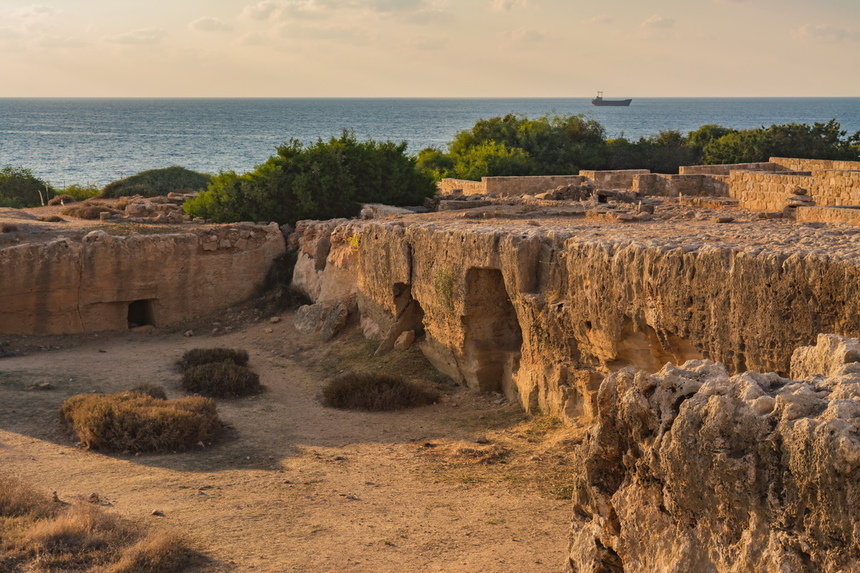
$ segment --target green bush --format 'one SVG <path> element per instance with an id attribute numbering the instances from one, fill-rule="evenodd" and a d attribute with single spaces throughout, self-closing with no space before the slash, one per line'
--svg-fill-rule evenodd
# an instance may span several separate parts
<path id="1" fill-rule="evenodd" d="M 0 207 L 6 207 L 21 208 L 39 206 L 45 203 L 54 192 L 53 188 L 44 181 L 34 176 L 30 169 L 8 166 L 8 165 L 0 169 Z"/>
<path id="2" fill-rule="evenodd" d="M 323 390 L 323 403 L 327 406 L 342 409 L 377 411 L 388 411 L 432 404 L 439 400 L 439 394 L 434 391 L 387 374 L 347 372 L 333 379 Z"/>
<path id="3" fill-rule="evenodd" d="M 134 392 L 126 392 L 112 395 L 99 394 L 77 395 L 66 400 L 61 407 L 61 415 L 81 442 L 88 448 L 125 452 L 170 451 L 188 449 L 201 442 L 212 439 L 221 428 L 214 401 L 200 397 L 186 397 L 174 400 L 165 400 Z"/>
<path id="4" fill-rule="evenodd" d="M 171 192 L 190 191 L 198 191 L 206 188 L 210 182 L 212 176 L 192 171 L 178 166 L 144 171 L 132 176 L 110 183 L 101 191 L 100 196 L 106 198 L 116 198 L 124 196 L 140 195 L 146 197 L 163 196 Z"/>
<path id="5" fill-rule="evenodd" d="M 207 190 L 184 204 L 185 213 L 193 217 L 204 217 L 220 222 L 249 221 L 273 221 L 292 224 L 301 219 L 325 219 L 357 215 L 361 202 L 376 202 L 394 205 L 415 205 L 436 193 L 433 179 L 416 168 L 415 159 L 406 155 L 406 143 L 378 142 L 358 142 L 352 134 L 345 132 L 340 138 L 332 138 L 327 142 L 320 140 L 307 148 L 296 139 L 278 147 L 277 154 L 251 172 L 243 175 L 227 172 L 214 177 Z"/>
<path id="6" fill-rule="evenodd" d="M 101 189 L 94 185 L 83 186 L 78 184 L 73 184 L 63 190 L 64 194 L 72 197 L 76 201 L 83 201 L 99 195 L 101 193 Z"/>
<path id="7" fill-rule="evenodd" d="M 249 360 L 249 356 L 247 351 L 240 349 L 233 349 L 218 347 L 216 348 L 199 348 L 186 351 L 177 363 L 180 371 L 185 371 L 191 368 L 205 364 L 216 363 L 229 363 L 241 366 L 246 366 Z"/>
<path id="8" fill-rule="evenodd" d="M 182 386 L 184 390 L 212 397 L 229 398 L 246 396 L 262 392 L 263 388 L 259 381 L 259 376 L 246 367 L 227 362 L 217 362 L 204 364 L 186 369 L 182 379 Z"/>

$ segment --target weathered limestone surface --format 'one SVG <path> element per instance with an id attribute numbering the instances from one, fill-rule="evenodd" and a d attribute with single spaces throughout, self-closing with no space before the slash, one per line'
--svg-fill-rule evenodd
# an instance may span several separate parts
<path id="1" fill-rule="evenodd" d="M 610 375 L 599 386 L 595 421 L 579 451 L 568 572 L 692 572 L 737 573 L 755 571 L 820 572 L 860 572 L 860 375 L 860 365 L 843 366 L 831 375 L 800 382 L 750 371 L 730 378 L 721 365 L 706 361 L 690 361 L 679 367 L 668 365 L 655 375 L 627 368 Z"/>
<path id="2" fill-rule="evenodd" d="M 128 328 L 129 305 L 143 300 L 149 323 L 160 326 L 184 320 L 223 308 L 249 298 L 262 282 L 274 258 L 284 251 L 284 239 L 276 225 L 239 224 L 234 226 L 204 229 L 178 234 L 112 236 L 103 231 L 92 231 L 80 240 L 62 238 L 46 243 L 29 243 L 0 249 L 0 334 L 66 334 Z"/>
<path id="3" fill-rule="evenodd" d="M 591 410 L 595 376 L 629 366 L 656 372 L 668 361 L 679 365 L 689 359 L 707 358 L 724 363 L 731 373 L 751 369 L 788 374 L 792 349 L 814 341 L 820 331 L 860 336 L 860 245 L 856 236 L 780 223 L 733 225 L 721 241 L 715 226 L 653 224 L 622 228 L 589 221 L 534 227 L 525 222 L 508 222 L 503 230 L 489 221 L 421 222 L 417 219 L 346 224 L 335 228 L 324 265 L 310 258 L 322 236 L 308 223 L 310 241 L 301 240 L 305 268 L 319 264 L 319 283 L 329 271 L 357 298 L 365 333 L 394 341 L 401 332 L 423 326 L 422 349 L 438 369 L 476 389 L 502 391 L 528 408 L 538 408 L 578 421 Z M 343 236 L 359 236 L 358 253 L 353 252 Z M 828 245 L 828 249 L 799 248 L 815 242 Z M 407 308 L 421 308 L 404 318 Z"/>

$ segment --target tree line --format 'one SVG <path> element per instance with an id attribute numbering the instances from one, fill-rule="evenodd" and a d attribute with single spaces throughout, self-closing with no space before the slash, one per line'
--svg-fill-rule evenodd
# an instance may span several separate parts
<path id="1" fill-rule="evenodd" d="M 243 220 L 291 223 L 301 219 L 324 219 L 357 215 L 361 203 L 383 203 L 391 205 L 418 205 L 436 193 L 435 181 L 448 177 L 477 180 L 484 176 L 552 175 L 575 174 L 582 170 L 629 169 L 638 168 L 660 173 L 677 173 L 680 165 L 762 162 L 775 155 L 816 159 L 860 160 L 860 130 L 849 137 L 836 120 L 811 125 L 794 123 L 742 130 L 707 124 L 685 135 L 673 129 L 633 141 L 622 138 L 607 139 L 603 125 L 582 115 L 529 117 L 519 114 L 481 119 L 471 128 L 457 133 L 446 151 L 427 147 L 414 156 L 407 153 L 407 143 L 360 141 L 347 130 L 340 136 L 306 145 L 294 139 L 276 148 L 276 154 L 254 169 L 241 175 L 231 170 L 212 176 L 176 167 L 145 171 L 109 184 L 102 189 L 75 185 L 58 192 L 27 169 L 8 166 L 0 169 L 0 207 L 36 207 L 60 192 L 75 198 L 164 195 L 172 191 L 198 191 L 198 195 L 185 203 L 186 214 L 225 223 Z"/>

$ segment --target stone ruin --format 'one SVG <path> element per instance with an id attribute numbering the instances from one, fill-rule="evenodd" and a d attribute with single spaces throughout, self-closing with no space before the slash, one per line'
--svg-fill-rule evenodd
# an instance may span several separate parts
<path id="1" fill-rule="evenodd" d="M 777 205 L 741 198 L 719 193 L 644 194 L 632 184 L 650 174 L 626 173 L 630 187 L 605 189 L 590 178 L 525 189 L 534 181 L 504 181 L 519 193 L 458 193 L 441 197 L 438 213 L 352 221 L 300 222 L 291 241 L 300 250 L 293 281 L 317 302 L 303 311 L 322 323 L 344 325 L 351 314 L 367 336 L 379 340 L 378 353 L 392 351 L 395 341 L 408 336 L 440 371 L 473 390 L 500 392 L 529 411 L 549 413 L 565 420 L 577 438 L 573 519 L 566 570 L 572 573 L 678 571 L 860 571 L 860 363 L 860 229 L 844 219 L 810 221 L 801 213 L 855 188 L 818 192 L 808 179 L 801 188 L 794 178 L 814 176 L 776 173 L 782 187 L 758 190 L 785 202 Z M 747 182 L 755 171 L 696 174 L 664 184 L 711 186 L 704 176 Z M 325 339 L 336 335 L 336 328 L 320 333 Z"/>
<path id="2" fill-rule="evenodd" d="M 776 158 L 766 164 L 691 167 L 674 176 L 643 171 L 593 172 L 550 178 L 491 178 L 483 182 L 443 182 L 438 213 L 412 214 L 370 206 L 359 220 L 300 221 L 285 247 L 299 250 L 293 282 L 315 301 L 296 314 L 296 326 L 329 340 L 352 319 L 378 344 L 377 355 L 416 344 L 438 370 L 474 390 L 500 392 L 530 412 L 545 412 L 565 420 L 576 437 L 572 525 L 567 566 L 568 572 L 655 571 L 860 571 L 860 363 L 860 218 L 860 165 Z M 0 333 L 65 333 L 124 328 L 131 322 L 161 325 L 219 309 L 249 296 L 286 245 L 277 225 L 240 224 L 229 226 L 200 225 L 167 234 L 114 236 L 101 232 L 0 247 L 0 279 L 3 296 Z M 146 213 L 168 213 L 151 200 Z"/>

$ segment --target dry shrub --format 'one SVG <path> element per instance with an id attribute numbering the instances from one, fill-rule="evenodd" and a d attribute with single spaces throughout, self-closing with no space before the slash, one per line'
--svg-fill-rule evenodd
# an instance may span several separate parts
<path id="1" fill-rule="evenodd" d="M 227 362 L 215 362 L 187 368 L 182 379 L 182 386 L 186 391 L 198 393 L 206 396 L 226 398 L 246 396 L 262 392 L 263 388 L 259 381 L 259 376 L 246 367 Z"/>
<path id="2" fill-rule="evenodd" d="M 104 204 L 100 203 L 85 202 L 69 206 L 62 210 L 62 214 L 82 219 L 91 220 L 96 220 L 100 218 L 100 213 L 104 212 L 113 213 L 117 213 L 117 211 Z"/>
<path id="3" fill-rule="evenodd" d="M 146 383 L 142 383 L 130 389 L 130 392 L 147 395 L 153 398 L 163 400 L 167 399 L 166 391 L 162 386 Z"/>
<path id="4" fill-rule="evenodd" d="M 184 570 L 190 563 L 193 553 L 185 548 L 183 539 L 174 533 L 161 530 L 149 531 L 129 521 L 107 513 L 102 508 L 83 502 L 71 505 L 52 502 L 45 496 L 34 492 L 33 488 L 18 480 L 0 474 L 0 497 L 18 509 L 14 515 L 0 512 L 0 571 L 12 573 L 36 572 L 85 571 L 111 573 L 174 573 Z"/>
<path id="5" fill-rule="evenodd" d="M 58 195 L 52 198 L 48 201 L 48 205 L 51 206 L 63 205 L 77 203 L 74 197 L 68 194 L 61 194 L 63 195 Z"/>
<path id="6" fill-rule="evenodd" d="M 137 541 L 124 552 L 119 561 L 106 569 L 106 573 L 169 573 L 182 570 L 189 561 L 189 552 L 181 540 L 173 532 L 163 531 L 153 532 Z"/>
<path id="7" fill-rule="evenodd" d="M 0 223 L 0 233 L 10 233 L 15 232 L 19 229 L 17 225 L 12 223 Z"/>
<path id="8" fill-rule="evenodd" d="M 58 223 L 62 222 L 66 222 L 66 220 L 58 216 L 54 215 L 50 216 L 42 216 L 38 217 L 38 220 L 44 222 Z"/>
<path id="9" fill-rule="evenodd" d="M 168 451 L 184 450 L 204 441 L 212 439 L 221 427 L 214 401 L 200 397 L 187 397 L 171 400 L 165 400 L 138 393 L 126 392 L 112 395 L 94 394 L 72 396 L 63 405 L 60 412 L 80 441 L 88 448 L 127 452 Z"/>
<path id="10" fill-rule="evenodd" d="M 180 370 L 184 372 L 191 368 L 205 364 L 216 363 L 229 363 L 241 366 L 247 366 L 249 360 L 249 356 L 247 351 L 240 349 L 218 348 L 199 348 L 186 351 L 183 356 L 177 363 Z"/>
<path id="11" fill-rule="evenodd" d="M 436 403 L 440 397 L 437 392 L 386 374 L 347 372 L 333 379 L 323 390 L 323 401 L 326 406 L 343 409 L 378 411 L 384 411 L 416 407 Z"/>
<path id="12" fill-rule="evenodd" d="M 34 490 L 29 484 L 4 474 L 0 474 L 0 518 L 19 517 L 25 516 L 36 519 L 51 516 L 56 512 L 56 507 L 48 498 Z"/>

